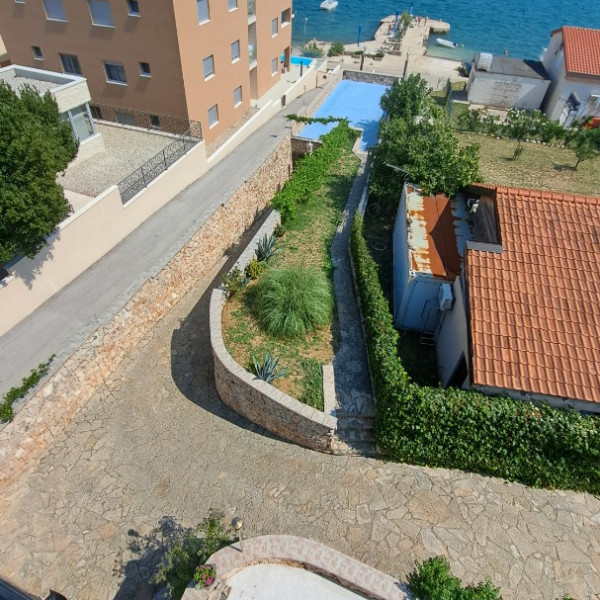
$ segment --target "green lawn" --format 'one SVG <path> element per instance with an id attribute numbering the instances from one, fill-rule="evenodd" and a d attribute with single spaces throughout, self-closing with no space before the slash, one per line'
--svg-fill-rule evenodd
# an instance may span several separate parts
<path id="1" fill-rule="evenodd" d="M 228 301 L 223 312 L 223 328 L 226 347 L 235 360 L 242 366 L 249 367 L 253 355 L 262 360 L 266 352 L 280 358 L 279 367 L 287 369 L 289 374 L 274 381 L 273 385 L 294 397 L 316 408 L 323 408 L 321 365 L 332 362 L 337 334 L 337 324 L 335 316 L 331 326 L 313 332 L 303 338 L 291 340 L 278 339 L 264 333 L 251 313 L 249 306 L 253 283 Z M 332 271 L 330 253 L 331 243 L 352 186 L 360 160 L 348 151 L 341 159 L 321 189 L 299 208 L 297 216 L 286 224 L 285 234 L 278 241 L 279 253 L 269 261 L 267 269 L 303 266 L 321 268 L 331 279 Z"/>

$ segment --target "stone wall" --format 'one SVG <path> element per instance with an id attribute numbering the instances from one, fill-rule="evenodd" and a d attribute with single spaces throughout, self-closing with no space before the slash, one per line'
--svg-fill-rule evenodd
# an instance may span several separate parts
<path id="1" fill-rule="evenodd" d="M 344 70 L 343 75 L 343 79 L 359 82 L 374 83 L 384 85 L 391 85 L 399 79 L 397 76 L 353 70 Z"/>
<path id="2" fill-rule="evenodd" d="M 312 449 L 322 451 L 329 451 L 337 423 L 337 418 L 306 405 L 269 384 L 257 378 L 242 367 L 232 358 L 225 347 L 222 334 L 222 311 L 227 298 L 223 289 L 215 289 L 212 293 L 210 307 L 210 334 L 214 360 L 214 374 L 216 386 L 222 401 L 228 406 L 252 422 L 265 428 L 282 438 Z M 274 212 L 267 219 L 233 267 L 243 271 L 254 255 L 257 243 L 264 235 L 272 232 L 279 220 L 279 214 Z"/>
<path id="3" fill-rule="evenodd" d="M 198 589 L 188 586 L 181 600 L 209 600 L 218 587 L 226 592 L 227 579 L 246 567 L 258 564 L 282 564 L 305 569 L 324 576 L 329 579 L 339 582 L 344 588 L 353 590 L 369 598 L 380 600 L 406 600 L 407 596 L 397 579 L 314 540 L 290 535 L 273 535 L 247 539 L 242 542 L 243 547 L 241 552 L 237 543 L 220 550 L 211 556 L 207 562 L 215 567 L 217 579 L 213 589 Z"/>
<path id="4" fill-rule="evenodd" d="M 198 279 L 210 271 L 228 249 L 237 242 L 254 221 L 257 214 L 265 208 L 274 194 L 289 178 L 292 167 L 291 144 L 288 135 L 268 158 L 232 197 L 216 211 L 157 275 L 148 279 L 109 323 L 95 331 L 73 354 L 0 432 L 0 485 L 7 485 L 44 450 L 69 422 L 76 411 L 105 383 L 121 361 L 168 311 L 194 286 Z"/>
<path id="5" fill-rule="evenodd" d="M 308 154 L 321 147 L 322 147 L 322 142 L 318 140 L 315 140 L 293 136 L 291 141 L 292 151 L 292 155 L 294 163 L 299 159 Z"/>

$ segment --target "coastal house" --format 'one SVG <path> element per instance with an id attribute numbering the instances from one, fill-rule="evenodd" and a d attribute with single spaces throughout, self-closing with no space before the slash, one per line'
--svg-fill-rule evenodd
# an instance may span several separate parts
<path id="1" fill-rule="evenodd" d="M 564 26 L 552 32 L 549 46 L 542 57 L 542 61 L 552 81 L 543 104 L 542 109 L 550 119 L 557 120 L 568 128 L 573 122 L 579 122 L 589 119 L 595 119 L 600 125 L 600 30 L 577 27 Z"/>
<path id="2" fill-rule="evenodd" d="M 503 109 L 508 109 L 512 108 L 530 110 L 539 109 L 545 96 L 551 80 L 543 65 L 540 61 L 525 60 L 494 55 L 487 53 L 477 53 L 474 58 L 467 85 L 467 98 L 470 103 L 477 104 Z"/>
<path id="3" fill-rule="evenodd" d="M 546 402 L 552 405 L 594 412 L 600 412 L 600 268 L 597 258 L 600 248 L 600 198 L 512 188 L 473 186 L 465 191 L 471 210 L 472 237 L 466 244 L 462 274 L 452 282 L 452 304 L 444 313 L 435 337 L 441 384 L 469 387 L 488 394 L 507 394 L 516 398 Z"/>

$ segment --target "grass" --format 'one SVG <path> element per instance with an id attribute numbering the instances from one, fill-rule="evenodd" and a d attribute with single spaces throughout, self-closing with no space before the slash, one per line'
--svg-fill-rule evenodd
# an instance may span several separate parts
<path id="1" fill-rule="evenodd" d="M 502 139 L 471 133 L 457 133 L 461 144 L 477 142 L 480 146 L 480 171 L 484 182 L 498 185 L 548 190 L 565 193 L 596 195 L 600 194 L 600 159 L 589 160 L 581 163 L 576 171 L 572 168 L 577 161 L 574 152 L 569 149 L 524 142 L 524 151 L 518 160 L 510 160 L 518 143 L 514 140 Z"/>
<path id="2" fill-rule="evenodd" d="M 267 334 L 261 329 L 250 308 L 255 282 L 231 298 L 224 307 L 223 316 L 224 341 L 229 352 L 239 364 L 248 368 L 251 363 L 253 354 L 261 358 L 268 352 L 275 358 L 280 357 L 279 368 L 288 370 L 289 374 L 274 381 L 273 385 L 292 396 L 316 408 L 323 409 L 321 365 L 330 363 L 333 358 L 337 334 L 336 314 L 331 325 L 308 333 L 305 337 L 290 340 L 278 339 Z M 286 223 L 286 233 L 278 240 L 278 247 L 281 251 L 269 261 L 266 273 L 271 270 L 295 267 L 313 268 L 322 272 L 331 280 L 332 274 L 330 251 L 332 241 L 359 165 L 359 159 L 349 152 L 342 157 L 321 189 L 301 206 L 296 217 Z"/>

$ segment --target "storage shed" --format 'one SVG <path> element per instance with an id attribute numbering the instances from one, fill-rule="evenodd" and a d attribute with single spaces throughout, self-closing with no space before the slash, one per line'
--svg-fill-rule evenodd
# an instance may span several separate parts
<path id="1" fill-rule="evenodd" d="M 539 109 L 541 105 L 551 81 L 541 61 L 526 60 L 493 55 L 488 53 L 477 53 L 474 58 L 467 86 L 467 98 L 469 102 L 496 108 L 508 109 L 513 108 L 529 110 Z"/>

